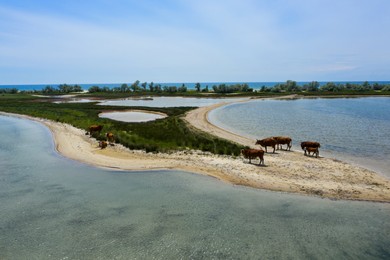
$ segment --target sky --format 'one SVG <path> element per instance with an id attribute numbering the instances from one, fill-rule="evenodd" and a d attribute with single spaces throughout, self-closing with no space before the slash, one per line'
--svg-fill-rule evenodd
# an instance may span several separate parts
<path id="1" fill-rule="evenodd" d="M 126 83 L 138 80 L 142 82 L 269 82 L 290 80 L 301 81 L 390 81 L 390 1 L 386 0 L 142 0 L 66 0 L 0 0 L 0 85 L 11 84 L 45 84 Z"/>

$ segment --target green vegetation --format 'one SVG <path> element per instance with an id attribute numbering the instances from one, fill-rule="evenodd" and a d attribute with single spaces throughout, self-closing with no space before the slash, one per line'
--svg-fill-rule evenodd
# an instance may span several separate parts
<path id="1" fill-rule="evenodd" d="M 104 125 L 103 133 L 95 136 L 99 141 L 105 139 L 104 132 L 114 132 L 118 142 L 131 149 L 142 149 L 149 152 L 167 152 L 173 150 L 197 149 L 218 154 L 238 155 L 242 146 L 218 138 L 191 128 L 181 119 L 185 113 L 193 108 L 188 107 L 180 108 L 162 108 L 132 107 L 136 109 L 155 111 L 167 114 L 167 118 L 145 123 L 129 123 L 119 122 L 108 119 L 99 118 L 98 114 L 104 111 L 113 110 L 111 106 L 101 106 L 94 103 L 52 103 L 53 99 L 34 96 L 30 94 L 45 94 L 49 97 L 53 94 L 59 95 L 74 92 L 78 92 L 82 90 L 80 86 L 63 84 L 56 88 L 48 86 L 41 91 L 19 91 L 15 89 L 0 89 L 0 111 L 30 115 L 36 117 L 47 118 L 55 121 L 67 123 L 86 130 L 90 125 L 97 124 Z M 271 87 L 262 86 L 259 90 L 253 90 L 246 84 L 236 84 L 230 85 L 222 84 L 212 86 L 212 91 L 206 86 L 203 90 L 199 82 L 195 84 L 195 89 L 189 91 L 184 84 L 180 87 L 172 86 L 162 86 L 158 84 L 137 81 L 130 85 L 124 84 L 116 88 L 94 86 L 89 89 L 89 93 L 79 94 L 80 97 L 102 99 L 108 99 L 150 95 L 155 96 L 184 96 L 203 97 L 207 96 L 218 97 L 250 96 L 257 97 L 279 96 L 291 94 L 297 94 L 307 96 L 371 95 L 390 95 L 390 84 L 384 84 L 364 82 L 363 84 L 337 84 L 330 82 L 321 86 L 315 81 L 300 86 L 294 81 L 289 80 Z M 128 110 L 130 107 L 115 107 L 115 110 Z"/>
<path id="2" fill-rule="evenodd" d="M 17 94 L 10 98 L 11 95 L 4 96 L 0 96 L 0 111 L 22 114 L 48 119 L 69 124 L 82 129 L 87 129 L 90 125 L 97 124 L 104 125 L 103 131 L 93 136 L 99 140 L 105 140 L 104 132 L 113 132 L 116 137 L 116 141 L 131 149 L 140 149 L 150 152 L 167 152 L 175 150 L 198 149 L 204 151 L 208 151 L 217 154 L 238 155 L 242 147 L 229 141 L 218 138 L 191 128 L 184 122 L 182 118 L 185 113 L 193 108 L 189 107 L 171 108 L 163 108 L 131 107 L 137 109 L 153 111 L 165 113 L 169 117 L 155 121 L 140 123 L 126 123 L 98 117 L 99 113 L 105 111 L 114 110 L 112 106 L 101 106 L 94 103 L 64 103 L 58 104 L 50 102 L 49 100 L 31 96 L 28 99 L 25 95 Z M 125 110 L 129 110 L 129 107 L 115 107 L 116 111 Z M 24 96 L 18 100 L 17 96 Z"/>

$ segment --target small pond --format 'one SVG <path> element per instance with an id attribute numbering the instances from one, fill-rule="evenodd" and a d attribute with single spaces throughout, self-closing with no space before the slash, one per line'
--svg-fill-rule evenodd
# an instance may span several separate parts
<path id="1" fill-rule="evenodd" d="M 106 118 L 118 121 L 127 122 L 142 122 L 153 121 L 153 120 L 165 118 L 168 115 L 166 115 L 162 113 L 150 112 L 131 110 L 133 111 L 128 111 L 122 112 L 124 111 L 118 112 L 120 111 L 108 112 L 99 114 L 99 117 L 104 118 Z"/>

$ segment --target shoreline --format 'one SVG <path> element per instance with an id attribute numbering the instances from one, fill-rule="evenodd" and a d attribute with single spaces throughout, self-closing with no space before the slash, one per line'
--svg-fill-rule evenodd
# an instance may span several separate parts
<path id="1" fill-rule="evenodd" d="M 305 156 L 300 152 L 294 151 L 278 151 L 274 154 L 266 153 L 264 157 L 266 166 L 257 166 L 258 160 L 253 160 L 252 165 L 238 157 L 215 155 L 204 152 L 191 150 L 178 152 L 153 154 L 142 151 L 129 150 L 121 145 L 109 146 L 105 149 L 100 149 L 96 140 L 85 135 L 85 131 L 63 123 L 59 123 L 44 119 L 21 115 L 0 112 L 0 115 L 12 116 L 36 121 L 43 124 L 49 128 L 53 136 L 56 151 L 68 158 L 94 166 L 118 170 L 140 171 L 163 170 L 175 169 L 212 176 L 228 183 L 281 192 L 296 193 L 332 199 L 339 199 L 380 202 L 390 202 L 390 180 L 385 177 L 367 169 L 334 159 L 321 157 L 317 158 Z M 228 104 L 228 102 L 222 102 L 210 106 L 198 108 L 188 112 L 184 118 L 189 126 L 237 143 L 254 147 L 254 140 L 235 134 L 210 123 L 207 116 L 210 111 L 218 107 Z"/>

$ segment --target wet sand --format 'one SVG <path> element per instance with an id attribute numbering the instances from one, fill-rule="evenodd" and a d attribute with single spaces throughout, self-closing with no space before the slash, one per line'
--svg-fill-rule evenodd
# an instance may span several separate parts
<path id="1" fill-rule="evenodd" d="M 304 156 L 303 152 L 278 150 L 275 154 L 266 153 L 264 157 L 265 166 L 257 166 L 258 160 L 252 160 L 252 165 L 241 157 L 223 156 L 192 150 L 176 152 L 167 154 L 163 153 L 155 154 L 139 151 L 129 150 L 121 145 L 109 146 L 105 149 L 100 149 L 96 140 L 85 135 L 85 130 L 78 129 L 70 125 L 47 120 L 12 114 L 0 113 L 4 115 L 16 116 L 37 121 L 47 126 L 52 132 L 57 151 L 64 156 L 81 162 L 95 166 L 121 170 L 151 170 L 174 169 L 209 175 L 235 185 L 242 185 L 275 191 L 298 193 L 334 199 L 342 199 L 384 202 L 390 202 L 390 180 L 370 170 L 330 158 Z M 227 103 L 220 103 L 212 106 L 198 108 L 189 112 L 184 118 L 190 126 L 237 143 L 254 147 L 255 141 L 230 132 L 213 125 L 207 119 L 208 112 Z"/>

